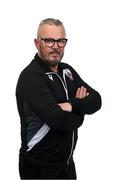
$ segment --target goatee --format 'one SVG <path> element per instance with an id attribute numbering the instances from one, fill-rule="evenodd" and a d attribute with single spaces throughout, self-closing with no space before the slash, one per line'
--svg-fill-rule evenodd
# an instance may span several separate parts
<path id="1" fill-rule="evenodd" d="M 61 60 L 58 61 L 58 60 L 51 61 L 47 59 L 44 59 L 44 62 L 50 67 L 51 67 L 55 66 L 59 64 Z"/>

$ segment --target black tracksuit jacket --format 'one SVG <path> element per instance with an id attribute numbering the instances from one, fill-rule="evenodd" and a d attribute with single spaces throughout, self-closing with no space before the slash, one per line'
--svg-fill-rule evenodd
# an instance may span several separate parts
<path id="1" fill-rule="evenodd" d="M 53 72 L 40 58 L 36 53 L 34 58 L 30 64 L 23 70 L 19 77 L 16 89 L 16 93 L 17 103 L 19 113 L 21 120 L 21 135 L 22 143 L 20 153 L 21 156 L 30 160 L 43 166 L 63 166 L 68 164 L 72 158 L 73 152 L 75 148 L 77 140 L 77 129 L 82 125 L 84 118 L 84 114 L 91 114 L 95 112 L 100 109 L 101 105 L 101 98 L 98 92 L 85 83 L 71 66 L 65 63 L 59 63 L 59 73 Z M 82 86 L 86 87 L 89 94 L 88 96 L 82 99 L 79 99 L 75 97 L 76 92 L 78 87 Z M 72 107 L 72 112 L 69 112 L 62 110 L 58 103 L 63 103 L 67 101 L 71 103 Z"/>

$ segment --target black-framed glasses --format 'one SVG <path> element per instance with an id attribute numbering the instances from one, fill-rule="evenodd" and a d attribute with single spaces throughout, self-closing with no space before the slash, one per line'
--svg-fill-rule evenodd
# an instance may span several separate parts
<path id="1" fill-rule="evenodd" d="M 66 44 L 68 39 L 64 38 L 57 39 L 57 40 L 50 38 L 39 38 L 44 41 L 46 46 L 49 47 L 53 47 L 55 43 L 56 41 L 58 46 L 59 47 L 65 47 Z"/>

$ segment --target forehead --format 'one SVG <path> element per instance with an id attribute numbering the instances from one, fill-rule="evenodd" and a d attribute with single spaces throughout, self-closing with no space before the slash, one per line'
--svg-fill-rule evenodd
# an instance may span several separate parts
<path id="1" fill-rule="evenodd" d="M 41 28 L 39 33 L 40 35 L 41 36 L 45 38 L 45 37 L 47 38 L 50 37 L 48 38 L 52 38 L 56 39 L 65 37 L 65 34 L 63 26 L 49 25 L 43 25 Z"/>

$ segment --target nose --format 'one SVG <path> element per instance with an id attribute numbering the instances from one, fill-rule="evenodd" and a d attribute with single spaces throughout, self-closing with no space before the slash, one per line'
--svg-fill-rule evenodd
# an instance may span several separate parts
<path id="1" fill-rule="evenodd" d="M 54 49 L 58 49 L 59 48 L 57 42 L 55 42 L 53 47 Z"/>

